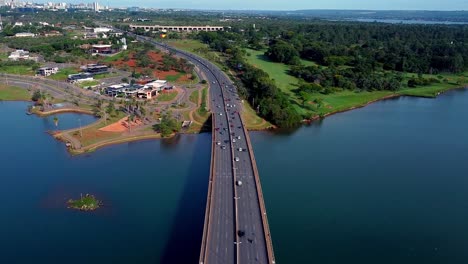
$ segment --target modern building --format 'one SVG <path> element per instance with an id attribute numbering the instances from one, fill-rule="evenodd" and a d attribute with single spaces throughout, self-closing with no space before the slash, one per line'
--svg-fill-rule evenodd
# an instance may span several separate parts
<path id="1" fill-rule="evenodd" d="M 121 94 L 124 89 L 130 85 L 126 83 L 121 83 L 123 84 L 112 85 L 104 89 L 105 94 L 112 97 L 116 97 L 117 95 Z"/>
<path id="2" fill-rule="evenodd" d="M 115 53 L 112 49 L 112 45 L 104 44 L 94 44 L 96 45 L 92 45 L 92 53 L 97 54 L 110 54 Z"/>
<path id="3" fill-rule="evenodd" d="M 37 74 L 44 76 L 49 76 L 53 74 L 56 74 L 58 71 L 58 67 L 43 67 L 38 69 Z"/>
<path id="4" fill-rule="evenodd" d="M 204 26 L 168 26 L 152 25 L 154 26 L 148 25 L 132 25 L 131 23 L 130 28 L 133 30 L 139 29 L 143 29 L 146 31 L 163 31 L 161 32 L 168 31 L 188 32 L 197 31 L 223 31 L 225 27 L 219 26 L 208 26 L 210 25 Z"/>
<path id="5" fill-rule="evenodd" d="M 74 74 L 68 75 L 67 81 L 73 83 L 79 82 L 90 81 L 94 80 L 93 75 L 89 73 L 80 73 L 78 74 Z"/>

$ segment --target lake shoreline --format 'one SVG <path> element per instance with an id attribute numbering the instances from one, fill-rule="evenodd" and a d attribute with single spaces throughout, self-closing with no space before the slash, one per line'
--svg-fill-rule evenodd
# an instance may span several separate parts
<path id="1" fill-rule="evenodd" d="M 302 121 L 305 125 L 314 121 L 322 119 L 333 115 L 350 111 L 362 108 L 374 103 L 381 101 L 397 98 L 402 97 L 414 97 L 421 98 L 434 99 L 438 97 L 438 96 L 450 91 L 454 90 L 463 89 L 467 89 L 468 87 L 462 87 L 457 87 L 447 88 L 439 92 L 434 96 L 424 95 L 399 94 L 391 94 L 378 99 L 372 100 L 363 104 L 358 105 L 350 107 L 350 108 L 339 110 L 324 114 L 323 117 L 322 117 L 318 115 L 314 116 L 310 119 L 306 119 Z"/>
<path id="2" fill-rule="evenodd" d="M 162 139 L 160 134 L 123 135 L 113 139 L 100 141 L 87 146 L 81 147 L 82 142 L 78 139 L 75 138 L 71 139 L 70 133 L 78 131 L 78 127 L 73 129 L 58 131 L 50 133 L 55 139 L 66 143 L 68 151 L 71 155 L 79 155 L 89 153 L 105 147 L 115 145 L 146 140 L 157 140 Z M 465 89 L 468 87 L 453 87 L 451 88 L 447 88 L 439 92 L 434 96 L 413 95 L 407 94 L 399 94 L 397 93 L 384 96 L 381 98 L 370 101 L 363 104 L 353 106 L 349 108 L 335 111 L 327 113 L 322 116 L 316 115 L 309 119 L 303 120 L 302 125 L 307 124 L 337 114 L 346 112 L 365 107 L 376 102 L 407 96 L 412 97 L 431 98 L 435 98 L 439 95 L 452 90 Z M 38 111 L 33 111 L 32 113 L 40 117 L 44 117 L 56 114 L 67 113 L 79 113 L 93 115 L 90 110 L 79 108 L 63 108 L 59 109 L 56 109 L 44 112 Z M 278 128 L 273 127 L 268 128 L 246 129 L 250 132 L 259 131 L 273 131 Z M 90 127 L 95 126 L 104 121 L 100 119 L 85 127 Z M 173 133 L 169 138 L 175 137 L 176 133 Z M 11 101 L 25 101 L 23 100 L 8 100 Z M 192 133 L 179 133 L 182 134 L 194 134 Z M 204 133 L 201 131 L 196 134 Z"/>

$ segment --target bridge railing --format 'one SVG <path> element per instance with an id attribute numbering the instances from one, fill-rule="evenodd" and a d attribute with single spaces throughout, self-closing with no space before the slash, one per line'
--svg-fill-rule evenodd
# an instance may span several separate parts
<path id="1" fill-rule="evenodd" d="M 203 234 L 199 262 L 201 264 L 203 264 L 205 259 L 206 253 L 206 249 L 208 248 L 207 243 L 209 240 L 210 231 L 209 230 L 209 226 L 211 218 L 211 211 L 212 199 L 213 195 L 212 192 L 215 178 L 213 174 L 214 173 L 215 159 L 214 155 L 215 149 L 215 127 L 216 126 L 212 125 L 212 144 L 211 157 L 210 172 L 207 197 L 207 202 L 205 212 L 205 217 Z M 215 124 L 215 116 L 216 115 L 212 114 L 212 124 Z"/>
<path id="2" fill-rule="evenodd" d="M 261 186 L 260 179 L 256 162 L 253 150 L 248 132 L 240 114 L 237 114 L 240 120 L 243 128 L 251 161 L 255 180 L 257 193 L 260 206 L 262 220 L 262 224 L 264 232 L 265 237 L 265 241 L 267 248 L 268 259 L 270 264 L 275 264 L 275 260 L 271 235 L 266 212 L 266 206 L 265 206 L 263 194 Z"/>

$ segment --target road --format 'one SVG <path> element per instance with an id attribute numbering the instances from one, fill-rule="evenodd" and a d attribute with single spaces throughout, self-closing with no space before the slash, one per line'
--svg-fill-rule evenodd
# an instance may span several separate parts
<path id="1" fill-rule="evenodd" d="M 266 216 L 260 184 L 254 163 L 253 153 L 249 147 L 248 136 L 242 122 L 240 114 L 242 104 L 237 94 L 236 88 L 225 74 L 216 66 L 207 60 L 184 51 L 178 50 L 145 37 L 136 36 L 139 41 L 149 42 L 161 49 L 173 51 L 177 56 L 187 59 L 202 71 L 210 85 L 210 102 L 213 115 L 213 125 L 214 131 L 213 140 L 214 160 L 212 176 L 210 184 L 212 192 L 208 202 L 209 206 L 205 230 L 206 242 L 202 247 L 200 259 L 200 263 L 209 264 L 220 263 L 224 264 L 235 263 L 275 263 L 268 225 L 265 223 Z"/>

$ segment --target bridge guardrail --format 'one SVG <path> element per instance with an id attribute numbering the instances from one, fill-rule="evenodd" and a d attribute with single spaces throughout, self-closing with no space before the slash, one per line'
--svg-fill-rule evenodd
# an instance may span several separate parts
<path id="1" fill-rule="evenodd" d="M 212 192 L 214 180 L 214 175 L 213 175 L 215 163 L 214 154 L 215 139 L 214 124 L 212 127 L 212 147 L 211 156 L 210 173 L 208 189 L 207 198 L 207 203 L 205 211 L 205 217 L 203 234 L 199 262 L 201 264 L 207 264 L 204 262 L 206 254 L 207 243 L 209 235 L 209 225 L 211 218 L 211 212 Z M 215 116 L 216 115 L 212 114 L 212 123 L 215 124 Z"/>
<path id="2" fill-rule="evenodd" d="M 251 145 L 250 137 L 244 123 L 240 114 L 238 114 L 238 118 L 240 119 L 244 132 L 246 139 L 248 149 L 253 169 L 255 180 L 258 197 L 260 205 L 261 215 L 265 238 L 265 242 L 267 247 L 267 251 L 269 262 L 271 264 L 275 264 L 275 260 L 273 248 L 272 240 L 267 217 L 265 204 L 259 176 L 257 165 L 255 159 L 253 155 L 253 149 Z"/>

